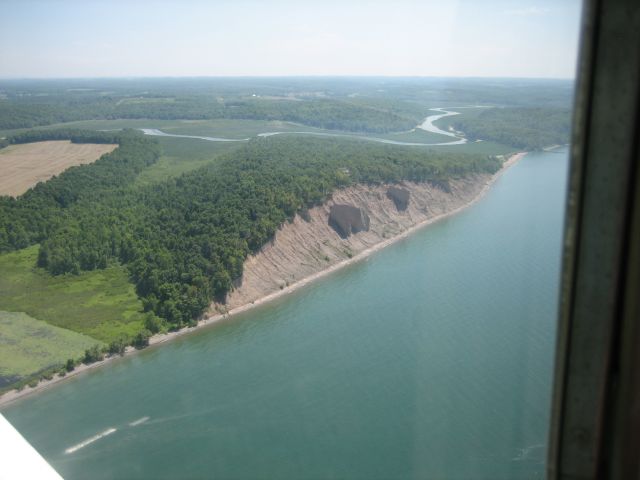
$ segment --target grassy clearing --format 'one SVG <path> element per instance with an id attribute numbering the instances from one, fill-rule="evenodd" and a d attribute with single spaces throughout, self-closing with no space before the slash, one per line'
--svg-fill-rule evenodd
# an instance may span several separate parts
<path id="1" fill-rule="evenodd" d="M 167 126 L 163 130 L 169 133 L 189 135 L 218 136 L 232 138 L 241 138 L 268 131 L 312 131 L 323 132 L 323 130 L 284 122 L 274 122 L 243 120 L 210 120 L 208 121 L 181 121 L 176 125 Z M 181 173 L 187 169 L 180 171 L 179 163 L 205 157 L 200 152 L 204 153 L 207 148 L 212 152 L 221 152 L 231 148 L 235 148 L 240 144 L 208 142 L 192 139 L 184 139 L 172 137 L 156 137 L 160 140 L 166 156 L 177 157 L 170 160 L 169 173 L 174 167 L 176 172 Z M 428 147 L 433 149 L 456 153 L 481 153 L 490 155 L 503 154 L 513 151 L 513 147 L 506 146 L 492 142 L 479 142 L 452 146 Z M 408 132 L 392 134 L 373 134 L 368 136 L 406 142 L 434 143 L 455 141 L 451 137 L 417 129 L 413 132 Z M 482 109 L 465 109 L 462 113 L 472 112 L 474 116 Z M 162 166 L 162 160 L 159 165 L 151 168 L 160 170 Z M 437 124 L 442 128 L 448 128 L 448 124 Z M 360 134 L 346 133 L 351 136 Z"/>
<path id="2" fill-rule="evenodd" d="M 168 178 L 174 177 L 203 166 L 211 162 L 211 159 L 186 159 L 179 157 L 162 156 L 154 165 L 146 169 L 140 173 L 136 180 L 135 185 L 142 186 L 159 182 Z"/>
<path id="3" fill-rule="evenodd" d="M 41 130 L 65 128 L 73 128 L 93 130 L 116 130 L 126 128 L 156 128 L 163 129 L 169 126 L 172 126 L 180 122 L 179 120 L 160 120 L 138 119 L 120 119 L 116 120 L 88 120 L 60 123 L 49 125 L 34 127 L 33 130 Z M 0 130 L 0 137 L 23 132 L 32 129 L 24 128 L 20 129 Z"/>
<path id="4" fill-rule="evenodd" d="M 436 121 L 435 124 L 437 127 L 443 130 L 448 130 L 450 126 L 451 126 L 462 118 L 474 118 L 490 108 L 477 107 L 479 108 L 461 108 L 454 106 L 449 110 L 460 112 L 460 115 L 457 115 L 444 117 Z M 431 112 L 435 114 L 437 112 Z"/>
<path id="5" fill-rule="evenodd" d="M 243 143 L 229 142 L 213 142 L 205 140 L 187 138 L 169 137 L 154 137 L 160 144 L 163 150 L 163 154 L 167 156 L 185 159 L 210 159 L 218 154 L 243 145 Z"/>
<path id="6" fill-rule="evenodd" d="M 155 128 L 171 134 L 206 136 L 236 139 L 243 139 L 257 136 L 259 133 L 270 132 L 289 132 L 302 131 L 332 133 L 341 133 L 335 130 L 328 130 L 290 122 L 261 120 L 237 119 L 183 120 L 129 119 L 118 119 L 114 120 L 90 120 L 62 123 L 34 128 L 39 129 L 74 128 L 96 130 L 107 130 L 127 128 Z M 17 129 L 0 131 L 0 137 L 20 132 L 27 129 Z M 388 138 L 404 134 L 369 134 L 369 136 Z M 432 135 L 436 138 L 440 138 L 440 135 L 424 132 L 425 136 Z M 342 132 L 353 135 L 367 135 L 353 132 Z"/>
<path id="7" fill-rule="evenodd" d="M 416 128 L 414 131 L 397 133 L 374 135 L 375 137 L 404 142 L 434 143 L 440 143 L 449 142 L 455 140 L 453 137 L 435 133 Z"/>
<path id="8" fill-rule="evenodd" d="M 329 131 L 289 122 L 277 121 L 230 119 L 196 120 L 168 120 L 146 119 L 116 119 L 114 120 L 92 120 L 69 122 L 37 127 L 34 129 L 73 128 L 95 130 L 107 130 L 127 128 L 139 129 L 144 128 L 152 128 L 159 129 L 168 133 L 242 139 L 255 136 L 259 133 L 278 131 L 298 131 L 302 130 L 322 132 Z M 14 129 L 12 130 L 0 130 L 0 137 L 22 132 L 29 129 Z"/>
<path id="9" fill-rule="evenodd" d="M 163 156 L 153 165 L 141 172 L 136 181 L 136 185 L 146 185 L 164 180 L 168 178 L 177 176 L 216 161 L 218 155 L 238 147 L 237 143 L 216 142 L 194 139 L 187 139 L 171 137 L 156 137 L 163 149 Z"/>
<path id="10" fill-rule="evenodd" d="M 125 128 L 132 128 L 136 129 L 143 128 L 157 128 L 162 130 L 174 126 L 178 125 L 183 121 L 177 120 L 161 120 L 139 119 L 118 119 L 116 120 L 88 120 L 60 123 L 49 125 L 34 127 L 33 130 L 41 130 L 65 128 L 73 128 L 93 130 L 117 130 Z M 33 129 L 25 128 L 13 129 L 0 130 L 0 138 L 24 132 Z"/>
<path id="11" fill-rule="evenodd" d="M 0 389 L 20 379 L 31 376 L 50 368 L 63 365 L 68 358 L 79 358 L 86 349 L 97 343 L 94 338 L 51 325 L 21 312 L 8 312 L 0 311 Z"/>
<path id="12" fill-rule="evenodd" d="M 215 119 L 215 120 L 192 121 L 184 120 L 174 125 L 167 126 L 165 131 L 169 133 L 189 135 L 214 136 L 227 138 L 240 139 L 254 137 L 260 133 L 284 131 L 288 132 L 297 131 L 326 132 L 336 132 L 290 122 L 278 121 L 254 120 Z"/>
<path id="13" fill-rule="evenodd" d="M 136 295 L 133 286 L 129 281 L 126 270 L 120 266 L 113 266 L 104 270 L 86 272 L 76 276 L 68 275 L 52 277 L 43 270 L 35 267 L 39 246 L 33 246 L 16 252 L 0 255 L 0 310 L 24 312 L 33 317 L 53 325 L 84 334 L 107 343 L 123 334 L 133 336 L 143 328 L 142 304 Z"/>

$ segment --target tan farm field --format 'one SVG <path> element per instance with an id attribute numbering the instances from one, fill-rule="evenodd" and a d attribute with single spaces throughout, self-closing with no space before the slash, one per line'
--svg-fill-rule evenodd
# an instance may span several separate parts
<path id="1" fill-rule="evenodd" d="M 19 196 L 38 183 L 47 180 L 72 166 L 91 163 L 95 161 L 105 154 L 114 150 L 119 145 L 113 144 L 76 144 L 69 141 L 45 141 L 25 144 L 12 145 L 0 150 L 0 195 Z"/>

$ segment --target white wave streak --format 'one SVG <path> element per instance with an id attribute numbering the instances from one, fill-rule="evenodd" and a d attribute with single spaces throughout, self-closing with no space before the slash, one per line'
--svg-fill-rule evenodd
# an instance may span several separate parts
<path id="1" fill-rule="evenodd" d="M 70 454 L 75 452 L 80 449 L 85 447 L 92 443 L 117 431 L 117 428 L 110 428 L 106 430 L 89 438 L 78 444 L 66 449 L 65 452 L 66 454 Z"/>
<path id="2" fill-rule="evenodd" d="M 512 458 L 512 461 L 520 461 L 543 460 L 546 447 L 546 444 L 534 444 L 521 449 L 518 449 L 519 453 L 516 457 Z"/>
<path id="3" fill-rule="evenodd" d="M 134 427 L 139 425 L 147 421 L 151 417 L 145 416 L 129 423 L 129 426 Z"/>

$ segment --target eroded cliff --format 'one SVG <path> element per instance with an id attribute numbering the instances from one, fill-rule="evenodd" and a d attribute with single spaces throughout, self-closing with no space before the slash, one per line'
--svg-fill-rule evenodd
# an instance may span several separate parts
<path id="1" fill-rule="evenodd" d="M 305 213 L 304 219 L 298 215 L 279 229 L 272 241 L 245 261 L 243 277 L 234 290 L 229 293 L 225 305 L 214 305 L 214 309 L 220 311 L 230 310 L 255 301 L 355 256 L 381 243 L 389 240 L 418 225 L 460 209 L 479 197 L 491 180 L 491 175 L 476 175 L 463 179 L 450 181 L 450 193 L 428 183 L 403 182 L 402 184 L 373 186 L 359 185 L 335 192 L 330 201 Z M 367 218 L 368 228 L 355 228 L 347 235 L 336 230 L 330 221 L 331 210 L 345 205 L 351 208 L 338 208 L 349 212 L 347 216 L 357 223 Z"/>

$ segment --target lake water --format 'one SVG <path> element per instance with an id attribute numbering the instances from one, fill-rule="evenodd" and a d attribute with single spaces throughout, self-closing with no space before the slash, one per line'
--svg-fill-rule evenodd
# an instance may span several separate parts
<path id="1" fill-rule="evenodd" d="M 543 477 L 550 405 L 567 153 L 531 153 L 502 176 L 482 200 L 464 212 L 433 225 L 359 263 L 308 286 L 286 298 L 224 323 L 119 361 L 3 409 L 3 413 L 66 479 L 109 478 L 263 478 L 267 479 L 342 478 L 526 479 Z M 103 432 L 107 435 L 84 442 Z"/>

